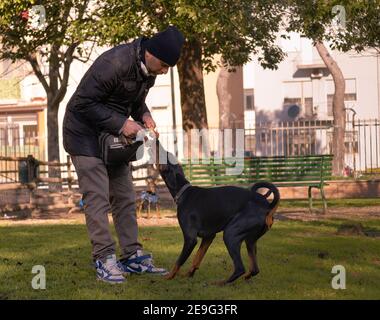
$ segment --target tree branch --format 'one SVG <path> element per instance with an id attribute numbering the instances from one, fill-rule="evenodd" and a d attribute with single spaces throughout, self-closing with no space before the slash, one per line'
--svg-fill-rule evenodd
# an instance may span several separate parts
<path id="1" fill-rule="evenodd" d="M 69 76 L 70 67 L 73 60 L 73 55 L 75 51 L 76 47 L 80 44 L 77 41 L 69 46 L 64 55 L 63 65 L 64 67 L 63 74 L 62 78 L 60 82 L 60 87 L 57 93 L 54 97 L 52 102 L 52 106 L 56 106 L 57 105 L 61 102 L 65 95 L 66 94 Z"/>
<path id="2" fill-rule="evenodd" d="M 30 53 L 26 58 L 26 59 L 31 65 L 35 74 L 43 86 L 47 94 L 50 93 L 50 87 L 43 74 L 41 70 L 37 60 L 36 53 Z"/>

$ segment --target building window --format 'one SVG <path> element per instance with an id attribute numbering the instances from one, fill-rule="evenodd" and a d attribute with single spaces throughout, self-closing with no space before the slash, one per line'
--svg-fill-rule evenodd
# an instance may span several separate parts
<path id="1" fill-rule="evenodd" d="M 295 118 L 301 114 L 302 110 L 304 111 L 305 118 L 306 117 L 312 117 L 313 115 L 313 98 L 311 97 L 304 98 L 296 97 L 298 98 L 292 97 L 294 98 L 284 98 L 284 107 L 287 107 L 287 115 L 291 118 Z M 298 112 L 294 111 L 298 110 Z"/>
<path id="2" fill-rule="evenodd" d="M 37 113 L 26 113 L 24 114 L 0 115 L 0 127 L 1 131 L 0 138 L 0 145 L 4 145 L 16 147 L 25 145 L 32 146 L 38 146 L 37 138 L 38 134 Z"/>
<path id="3" fill-rule="evenodd" d="M 329 94 L 328 96 L 327 94 L 327 112 L 328 116 L 332 117 L 333 115 L 333 99 L 334 95 L 333 94 Z M 356 93 L 349 93 L 344 95 L 344 101 L 345 103 L 352 102 L 356 102 L 357 98 L 357 97 Z"/>
<path id="4" fill-rule="evenodd" d="M 23 125 L 23 129 L 24 145 L 33 146 L 38 146 L 38 141 L 36 138 L 38 134 L 38 129 L 37 125 Z"/>
<path id="5" fill-rule="evenodd" d="M 10 123 L 12 124 L 4 124 L 0 126 L 0 146 L 20 146 L 19 124 Z"/>
<path id="6" fill-rule="evenodd" d="M 244 92 L 244 110 L 251 111 L 255 110 L 254 109 L 254 89 L 245 89 Z"/>
<path id="7" fill-rule="evenodd" d="M 299 105 L 300 107 L 301 103 L 301 98 L 284 98 L 284 105 L 294 105 L 292 104 Z"/>
<path id="8" fill-rule="evenodd" d="M 305 116 L 308 117 L 312 117 L 314 115 L 313 106 L 313 98 L 309 97 L 304 99 L 304 104 Z"/>

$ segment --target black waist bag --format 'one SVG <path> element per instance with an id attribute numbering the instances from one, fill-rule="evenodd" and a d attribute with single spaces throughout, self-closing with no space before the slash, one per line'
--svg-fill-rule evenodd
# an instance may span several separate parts
<path id="1" fill-rule="evenodd" d="M 104 132 L 99 135 L 99 142 L 102 160 L 107 165 L 119 165 L 124 163 L 126 164 L 132 161 L 136 161 L 136 153 L 138 149 L 143 143 L 143 141 L 134 141 L 123 136 L 125 135 L 115 136 L 109 133 Z"/>

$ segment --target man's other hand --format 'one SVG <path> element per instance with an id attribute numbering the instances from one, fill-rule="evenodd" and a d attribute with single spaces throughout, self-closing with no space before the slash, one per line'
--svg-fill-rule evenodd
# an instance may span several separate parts
<path id="1" fill-rule="evenodd" d="M 131 120 L 127 120 L 123 128 L 123 134 L 128 137 L 135 137 L 138 132 L 139 131 L 144 129 L 143 127 L 136 122 Z"/>
<path id="2" fill-rule="evenodd" d="M 154 130 L 156 128 L 156 124 L 152 117 L 150 113 L 145 113 L 142 118 L 143 121 L 147 129 Z"/>
<path id="3" fill-rule="evenodd" d="M 156 124 L 152 117 L 150 113 L 145 113 L 142 118 L 145 126 L 146 126 L 147 130 L 148 129 L 155 134 L 156 138 L 158 138 L 159 137 L 159 133 L 155 130 L 156 126 Z"/>

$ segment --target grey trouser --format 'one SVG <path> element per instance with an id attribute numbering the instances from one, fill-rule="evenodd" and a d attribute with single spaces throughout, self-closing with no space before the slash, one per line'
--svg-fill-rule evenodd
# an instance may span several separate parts
<path id="1" fill-rule="evenodd" d="M 79 156 L 71 156 L 74 165 L 78 176 L 80 191 L 83 195 L 84 207 L 87 228 L 93 249 L 92 253 L 94 260 L 99 259 L 103 260 L 107 255 L 115 253 L 115 242 L 111 234 L 109 226 L 108 213 L 112 212 L 113 219 L 121 251 L 121 258 L 127 258 L 135 253 L 137 249 L 141 249 L 142 245 L 137 241 L 138 235 L 138 227 L 136 217 L 135 195 L 130 168 L 125 164 L 118 166 L 106 166 L 101 159 L 95 157 Z"/>

